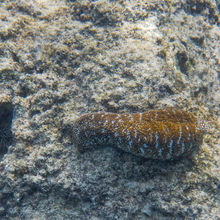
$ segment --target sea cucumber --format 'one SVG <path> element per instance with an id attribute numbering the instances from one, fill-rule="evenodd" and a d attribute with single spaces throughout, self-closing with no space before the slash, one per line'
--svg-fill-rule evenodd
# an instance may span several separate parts
<path id="1" fill-rule="evenodd" d="M 134 114 L 124 113 L 120 114 L 101 112 L 82 115 L 74 124 L 73 129 L 73 137 L 74 143 L 80 151 L 83 151 L 94 148 L 98 146 L 112 145 L 125 151 L 140 156 L 147 158 L 166 160 L 172 159 L 171 160 L 184 156 L 191 156 L 196 152 L 201 144 L 203 135 L 207 127 L 205 121 L 198 119 L 192 114 L 180 109 L 172 107 L 168 107 L 164 109 L 152 110 L 141 113 L 132 113 Z"/>

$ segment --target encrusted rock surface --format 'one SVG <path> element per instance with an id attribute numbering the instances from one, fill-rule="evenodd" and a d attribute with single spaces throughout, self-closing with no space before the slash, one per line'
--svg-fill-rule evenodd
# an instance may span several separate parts
<path id="1" fill-rule="evenodd" d="M 54 0 L 42 1 L 0 1 L 0 159 L 0 219 L 141 219 L 220 219 L 220 71 L 220 53 L 219 49 L 220 33 L 219 2 L 214 0 L 172 1 L 128 1 L 112 1 L 108 0 L 88 1 L 84 0 L 72 1 L 58 1 Z M 159 161 L 140 158 L 107 146 L 80 154 L 72 142 L 72 123 L 83 113 L 102 111 L 115 112 L 139 112 L 151 109 L 161 108 L 166 106 L 174 106 L 182 108 L 210 122 L 210 131 L 205 137 L 199 153 L 192 159 L 184 159 L 177 161 Z"/>

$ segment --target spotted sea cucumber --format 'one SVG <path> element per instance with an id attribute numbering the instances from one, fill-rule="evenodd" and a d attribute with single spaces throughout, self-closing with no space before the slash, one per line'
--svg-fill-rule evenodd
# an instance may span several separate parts
<path id="1" fill-rule="evenodd" d="M 112 145 L 125 151 L 140 156 L 147 158 L 167 160 L 168 159 L 175 159 L 181 156 L 189 156 L 196 152 L 201 144 L 203 135 L 206 129 L 206 125 L 205 121 L 198 119 L 192 114 L 178 108 L 168 107 L 168 108 L 156 110 L 151 110 L 146 112 L 133 114 L 125 113 L 119 114 L 102 112 L 83 115 L 74 123 L 73 130 L 73 137 L 75 145 L 82 151 L 99 146 Z"/>

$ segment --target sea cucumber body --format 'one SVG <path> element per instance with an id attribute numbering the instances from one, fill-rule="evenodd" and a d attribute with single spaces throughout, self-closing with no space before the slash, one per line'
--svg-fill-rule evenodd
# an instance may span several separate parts
<path id="1" fill-rule="evenodd" d="M 156 159 L 174 159 L 179 157 L 192 155 L 198 148 L 201 143 L 204 130 L 204 121 L 199 120 L 190 113 L 176 108 L 164 108 L 166 109 L 152 110 L 143 113 L 125 114 L 107 113 L 103 112 L 83 115 L 74 123 L 73 136 L 74 142 L 78 149 L 82 151 L 99 146 L 112 145 L 123 150 L 142 157 Z"/>

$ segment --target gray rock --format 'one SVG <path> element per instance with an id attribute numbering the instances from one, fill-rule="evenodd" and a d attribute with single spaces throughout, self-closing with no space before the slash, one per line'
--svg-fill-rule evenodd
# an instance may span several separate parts
<path id="1" fill-rule="evenodd" d="M 171 1 L 114 1 L 106 0 L 90 1 L 86 0 L 68 1 L 9 1 L 0 2 L 0 127 L 7 125 L 10 132 L 6 133 L 7 140 L 0 157 L 0 219 L 185 219 L 220 219 L 219 203 L 220 197 L 219 173 L 220 149 L 219 66 L 220 62 L 219 47 L 219 5 L 215 0 Z M 184 158 L 178 161 L 156 161 L 139 158 L 108 146 L 82 153 L 77 152 L 72 140 L 72 124 L 83 113 L 100 111 L 119 112 L 137 112 L 166 106 L 177 106 L 193 113 L 202 118 L 206 118 L 210 125 L 210 131 L 204 138 L 200 151 L 192 158 Z M 1 116 L 1 112 L 11 117 L 11 121 Z"/>

